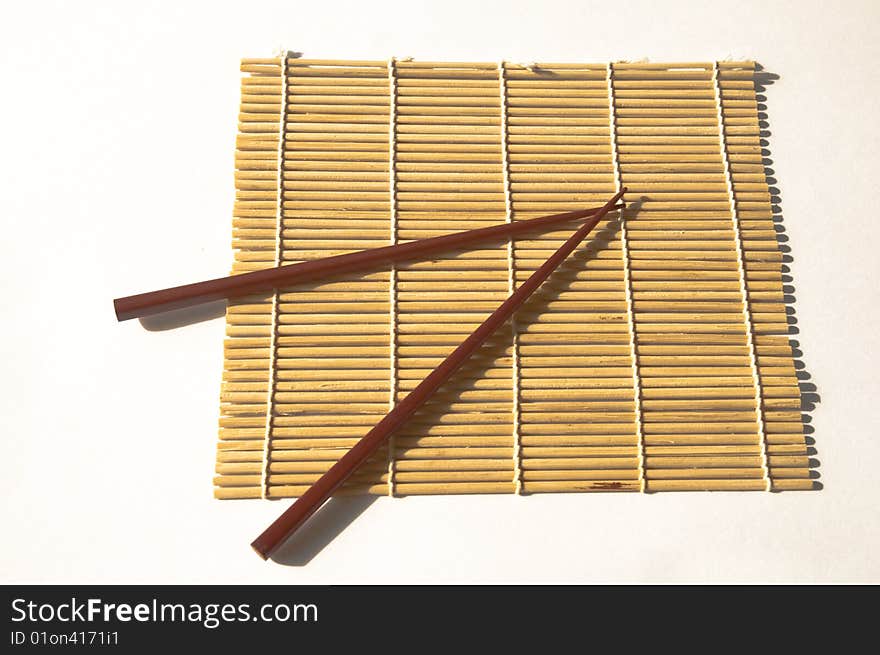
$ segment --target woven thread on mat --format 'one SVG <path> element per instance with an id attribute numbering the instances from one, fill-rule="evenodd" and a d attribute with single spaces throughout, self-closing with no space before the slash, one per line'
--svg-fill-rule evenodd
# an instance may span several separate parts
<path id="1" fill-rule="evenodd" d="M 522 450 L 520 428 L 519 378 L 520 374 L 518 332 L 515 315 L 511 318 L 512 336 L 512 419 L 513 453 L 515 494 L 523 494 L 522 474 Z M 510 181 L 507 117 L 508 112 L 507 91 L 505 72 L 505 61 L 498 63 L 499 85 L 501 151 L 502 155 L 502 170 L 505 202 L 506 224 L 513 221 L 512 201 Z M 508 239 L 507 249 L 508 263 L 508 293 L 513 294 L 516 289 L 515 274 L 516 269 L 513 239 Z"/>
<path id="2" fill-rule="evenodd" d="M 633 383 L 635 428 L 637 441 L 638 474 L 640 492 L 646 492 L 644 433 L 641 414 L 641 389 L 633 307 L 632 286 L 632 278 L 630 268 L 630 255 L 626 229 L 625 211 L 620 212 L 620 227 L 623 269 L 625 281 L 625 296 L 628 319 L 629 340 Z M 613 81 L 613 63 L 608 63 L 607 68 L 607 76 L 612 164 L 615 183 L 615 192 L 619 192 L 622 186 L 622 178 L 619 165 L 614 86 Z"/>
<path id="3" fill-rule="evenodd" d="M 260 492 L 262 498 L 268 497 L 268 485 L 272 427 L 272 419 L 274 411 L 274 398 L 277 370 L 277 343 L 279 290 L 275 289 L 272 295 L 270 334 L 265 426 L 261 465 Z M 280 109 L 278 125 L 277 169 L 276 182 L 277 187 L 275 251 L 274 266 L 279 266 L 281 262 L 283 223 L 284 151 L 286 122 L 287 96 L 287 54 L 283 50 L 280 60 L 281 75 L 280 97 Z"/>
<path id="4" fill-rule="evenodd" d="M 390 244 L 395 245 L 398 241 L 398 215 L 396 195 L 396 140 L 397 98 L 396 59 L 392 57 L 388 63 L 389 100 L 389 176 L 390 230 Z M 390 271 L 389 294 L 390 319 L 389 332 L 389 411 L 395 407 L 398 388 L 397 353 L 397 268 L 392 263 Z M 396 464 L 394 435 L 392 433 L 388 443 L 388 496 L 394 496 L 394 480 Z"/>
<path id="5" fill-rule="evenodd" d="M 725 182 L 727 187 L 732 225 L 734 233 L 740 289 L 742 297 L 742 310 L 751 370 L 753 378 L 755 393 L 756 426 L 759 440 L 762 471 L 767 491 L 772 490 L 772 482 L 769 471 L 768 452 L 763 407 L 763 397 L 760 377 L 757 365 L 753 325 L 746 279 L 741 230 L 734 192 L 727 143 L 723 112 L 718 62 L 713 62 L 713 78 L 719 135 L 719 143 L 723 161 Z"/>

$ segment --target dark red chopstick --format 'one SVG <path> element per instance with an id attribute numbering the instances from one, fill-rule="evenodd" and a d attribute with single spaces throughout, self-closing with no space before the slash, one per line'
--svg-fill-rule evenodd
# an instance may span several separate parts
<path id="1" fill-rule="evenodd" d="M 538 269 L 433 371 L 397 405 L 348 452 L 344 455 L 250 545 L 265 560 L 318 510 L 331 496 L 398 428 L 402 426 L 473 353 L 504 323 L 571 253 L 607 213 L 613 209 L 627 189 L 623 188 L 586 222 Z"/>
<path id="2" fill-rule="evenodd" d="M 503 238 L 595 215 L 601 208 L 591 208 L 476 229 L 394 245 L 382 247 L 220 278 L 114 299 L 116 318 L 121 321 L 223 299 L 239 297 L 283 286 L 349 272 L 368 270 L 460 246 L 469 246 L 484 241 Z"/>

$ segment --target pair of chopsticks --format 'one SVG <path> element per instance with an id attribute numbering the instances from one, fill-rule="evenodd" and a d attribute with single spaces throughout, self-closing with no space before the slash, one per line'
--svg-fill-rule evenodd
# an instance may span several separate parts
<path id="1" fill-rule="evenodd" d="M 421 256 L 446 248 L 469 245 L 488 239 L 514 236 L 533 229 L 589 217 L 566 241 L 469 336 L 440 364 L 261 534 L 250 545 L 263 559 L 267 559 L 308 520 L 356 470 L 380 448 L 469 358 L 531 295 L 576 248 L 608 212 L 625 206 L 618 203 L 626 191 L 625 186 L 600 208 L 570 212 L 364 251 L 202 282 L 113 300 L 119 321 L 204 302 L 234 297 L 337 273 L 359 271 Z"/>

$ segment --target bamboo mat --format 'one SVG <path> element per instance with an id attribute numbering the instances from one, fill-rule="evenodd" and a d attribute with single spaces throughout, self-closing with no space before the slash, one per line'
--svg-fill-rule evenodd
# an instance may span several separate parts
<path id="1" fill-rule="evenodd" d="M 290 59 L 243 59 L 233 229 L 234 273 L 601 204 L 622 184 L 629 186 L 628 201 L 646 198 L 639 211 L 621 222 L 616 216 L 600 224 L 593 240 L 575 252 L 516 315 L 342 491 L 380 494 L 501 493 L 694 490 L 788 490 L 813 488 L 783 294 L 782 263 L 761 156 L 753 62 L 572 64 L 448 63 L 402 61 L 329 61 Z M 572 231 L 567 228 L 377 271 L 288 288 L 229 303 L 215 487 L 218 499 L 299 496 L 545 260 Z"/>

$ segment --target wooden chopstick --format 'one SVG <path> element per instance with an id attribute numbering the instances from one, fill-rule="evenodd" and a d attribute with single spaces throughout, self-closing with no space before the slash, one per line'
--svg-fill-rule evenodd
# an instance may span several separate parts
<path id="1" fill-rule="evenodd" d="M 626 191 L 625 186 L 616 194 L 585 223 L 466 339 L 374 427 L 344 455 L 277 519 L 251 543 L 251 547 L 265 560 L 318 510 L 355 471 L 380 448 L 382 444 L 418 410 L 437 390 L 529 297 L 571 253 L 607 213 L 612 210 Z"/>
<path id="2" fill-rule="evenodd" d="M 121 321 L 223 299 L 233 298 L 342 273 L 367 270 L 461 246 L 467 246 L 494 239 L 509 238 L 526 232 L 592 216 L 602 208 L 590 208 L 482 228 L 393 245 L 235 275 L 114 299 L 116 318 Z"/>

